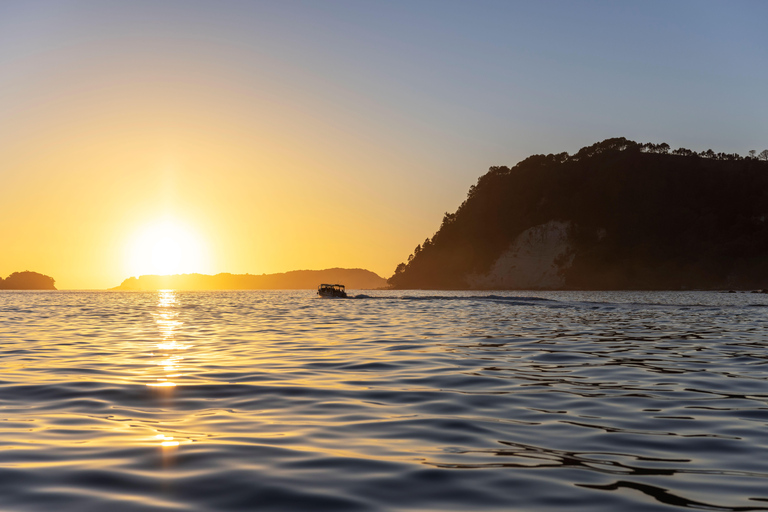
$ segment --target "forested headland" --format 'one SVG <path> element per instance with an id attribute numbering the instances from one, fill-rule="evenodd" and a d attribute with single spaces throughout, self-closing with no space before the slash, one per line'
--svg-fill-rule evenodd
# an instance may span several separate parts
<path id="1" fill-rule="evenodd" d="M 768 288 L 768 151 L 751 151 L 748 157 L 709 150 L 699 153 L 683 148 L 672 150 L 668 144 L 642 144 L 622 138 L 612 138 L 581 149 L 575 154 L 532 155 L 513 167 L 492 167 L 470 188 L 467 198 L 454 213 L 446 213 L 437 232 L 417 247 L 407 261 L 400 264 L 388 282 L 394 288 L 455 289 L 640 289 L 681 289 Z"/>
<path id="2" fill-rule="evenodd" d="M 55 285 L 55 280 L 51 277 L 36 272 L 26 271 L 13 273 L 5 279 L 0 278 L 0 290 L 56 290 Z"/>

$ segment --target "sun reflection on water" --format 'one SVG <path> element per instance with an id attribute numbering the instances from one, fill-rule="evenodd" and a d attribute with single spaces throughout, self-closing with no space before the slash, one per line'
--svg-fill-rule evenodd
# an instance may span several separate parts
<path id="1" fill-rule="evenodd" d="M 173 436 L 167 436 L 163 434 L 159 434 L 155 436 L 155 440 L 160 440 L 160 446 L 165 447 L 172 447 L 179 446 L 180 442 L 175 440 Z"/>
<path id="2" fill-rule="evenodd" d="M 192 346 L 179 343 L 177 339 L 178 330 L 183 326 L 183 322 L 179 319 L 179 314 L 176 291 L 170 290 L 160 290 L 158 295 L 157 311 L 153 313 L 160 336 L 154 349 L 151 354 L 154 359 L 155 381 L 146 384 L 150 387 L 162 390 L 163 396 L 170 399 L 172 391 L 178 384 L 177 380 L 184 376 L 183 368 L 184 360 L 183 351 Z M 151 443 L 163 449 L 164 466 L 172 465 L 171 459 L 165 458 L 172 456 L 167 450 L 173 450 L 189 440 L 179 440 L 169 435 L 159 432 L 151 439 Z"/>
<path id="3" fill-rule="evenodd" d="M 184 323 L 178 319 L 177 298 L 174 290 L 160 290 L 158 294 L 158 311 L 154 313 L 160 334 L 160 339 L 156 351 L 151 354 L 160 358 L 155 364 L 161 368 L 163 377 L 157 377 L 155 382 L 148 383 L 147 386 L 163 388 L 173 388 L 178 384 L 172 380 L 183 376 L 182 367 L 184 357 L 180 352 L 190 346 L 178 343 L 176 339 L 176 332 Z"/>

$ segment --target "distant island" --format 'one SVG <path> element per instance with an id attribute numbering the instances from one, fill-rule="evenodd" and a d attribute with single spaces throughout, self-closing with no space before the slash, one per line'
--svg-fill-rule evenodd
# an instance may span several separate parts
<path id="1" fill-rule="evenodd" d="M 187 290 L 252 290 L 275 289 L 315 289 L 320 283 L 343 284 L 349 289 L 373 289 L 386 287 L 386 280 L 371 271 L 360 269 L 333 268 L 324 270 L 299 270 L 282 273 L 255 275 L 222 273 L 215 275 L 191 274 L 171 275 L 167 276 L 149 275 L 128 278 L 117 287 L 110 289 L 120 291 L 150 291 L 162 289 Z"/>
<path id="2" fill-rule="evenodd" d="M 672 150 L 668 144 L 642 144 L 622 138 L 614 138 L 583 148 L 572 156 L 566 153 L 530 156 L 513 167 L 493 167 L 470 188 L 468 196 L 455 213 L 446 213 L 438 232 L 417 246 L 406 262 L 400 264 L 388 281 L 392 288 L 453 289 L 557 289 L 616 290 L 745 289 L 768 288 L 768 151 L 750 151 L 750 157 L 707 151 L 699 153 L 683 148 Z"/>
<path id="3" fill-rule="evenodd" d="M 55 281 L 53 278 L 36 272 L 26 271 L 13 273 L 5 279 L 0 278 L 0 290 L 56 290 L 54 285 Z"/>

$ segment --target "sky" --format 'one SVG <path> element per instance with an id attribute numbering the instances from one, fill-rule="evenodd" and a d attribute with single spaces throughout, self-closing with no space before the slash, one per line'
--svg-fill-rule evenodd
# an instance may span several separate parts
<path id="1" fill-rule="evenodd" d="M 445 212 L 454 212 L 479 177 L 491 166 L 514 164 L 532 154 L 569 152 L 611 137 L 738 154 L 768 148 L 768 1 L 425 1 L 193 1 L 57 1 L 0 1 L 0 278 L 25 269 L 53 276 L 59 289 L 101 289 L 116 286 L 125 278 L 152 273 L 267 273 L 336 267 L 365 268 L 385 277 L 439 226 Z"/>

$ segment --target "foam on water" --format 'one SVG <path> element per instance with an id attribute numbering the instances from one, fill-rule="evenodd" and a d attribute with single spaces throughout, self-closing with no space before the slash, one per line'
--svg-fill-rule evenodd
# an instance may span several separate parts
<path id="1" fill-rule="evenodd" d="M 768 336 L 768 296 L 755 294 L 631 292 L 493 292 L 363 292 L 348 300 L 323 300 L 304 292 L 174 293 L 0 292 L 0 511 L 94 510 L 135 511 L 346 510 L 667 510 L 687 508 L 725 511 L 768 510 Z"/>

